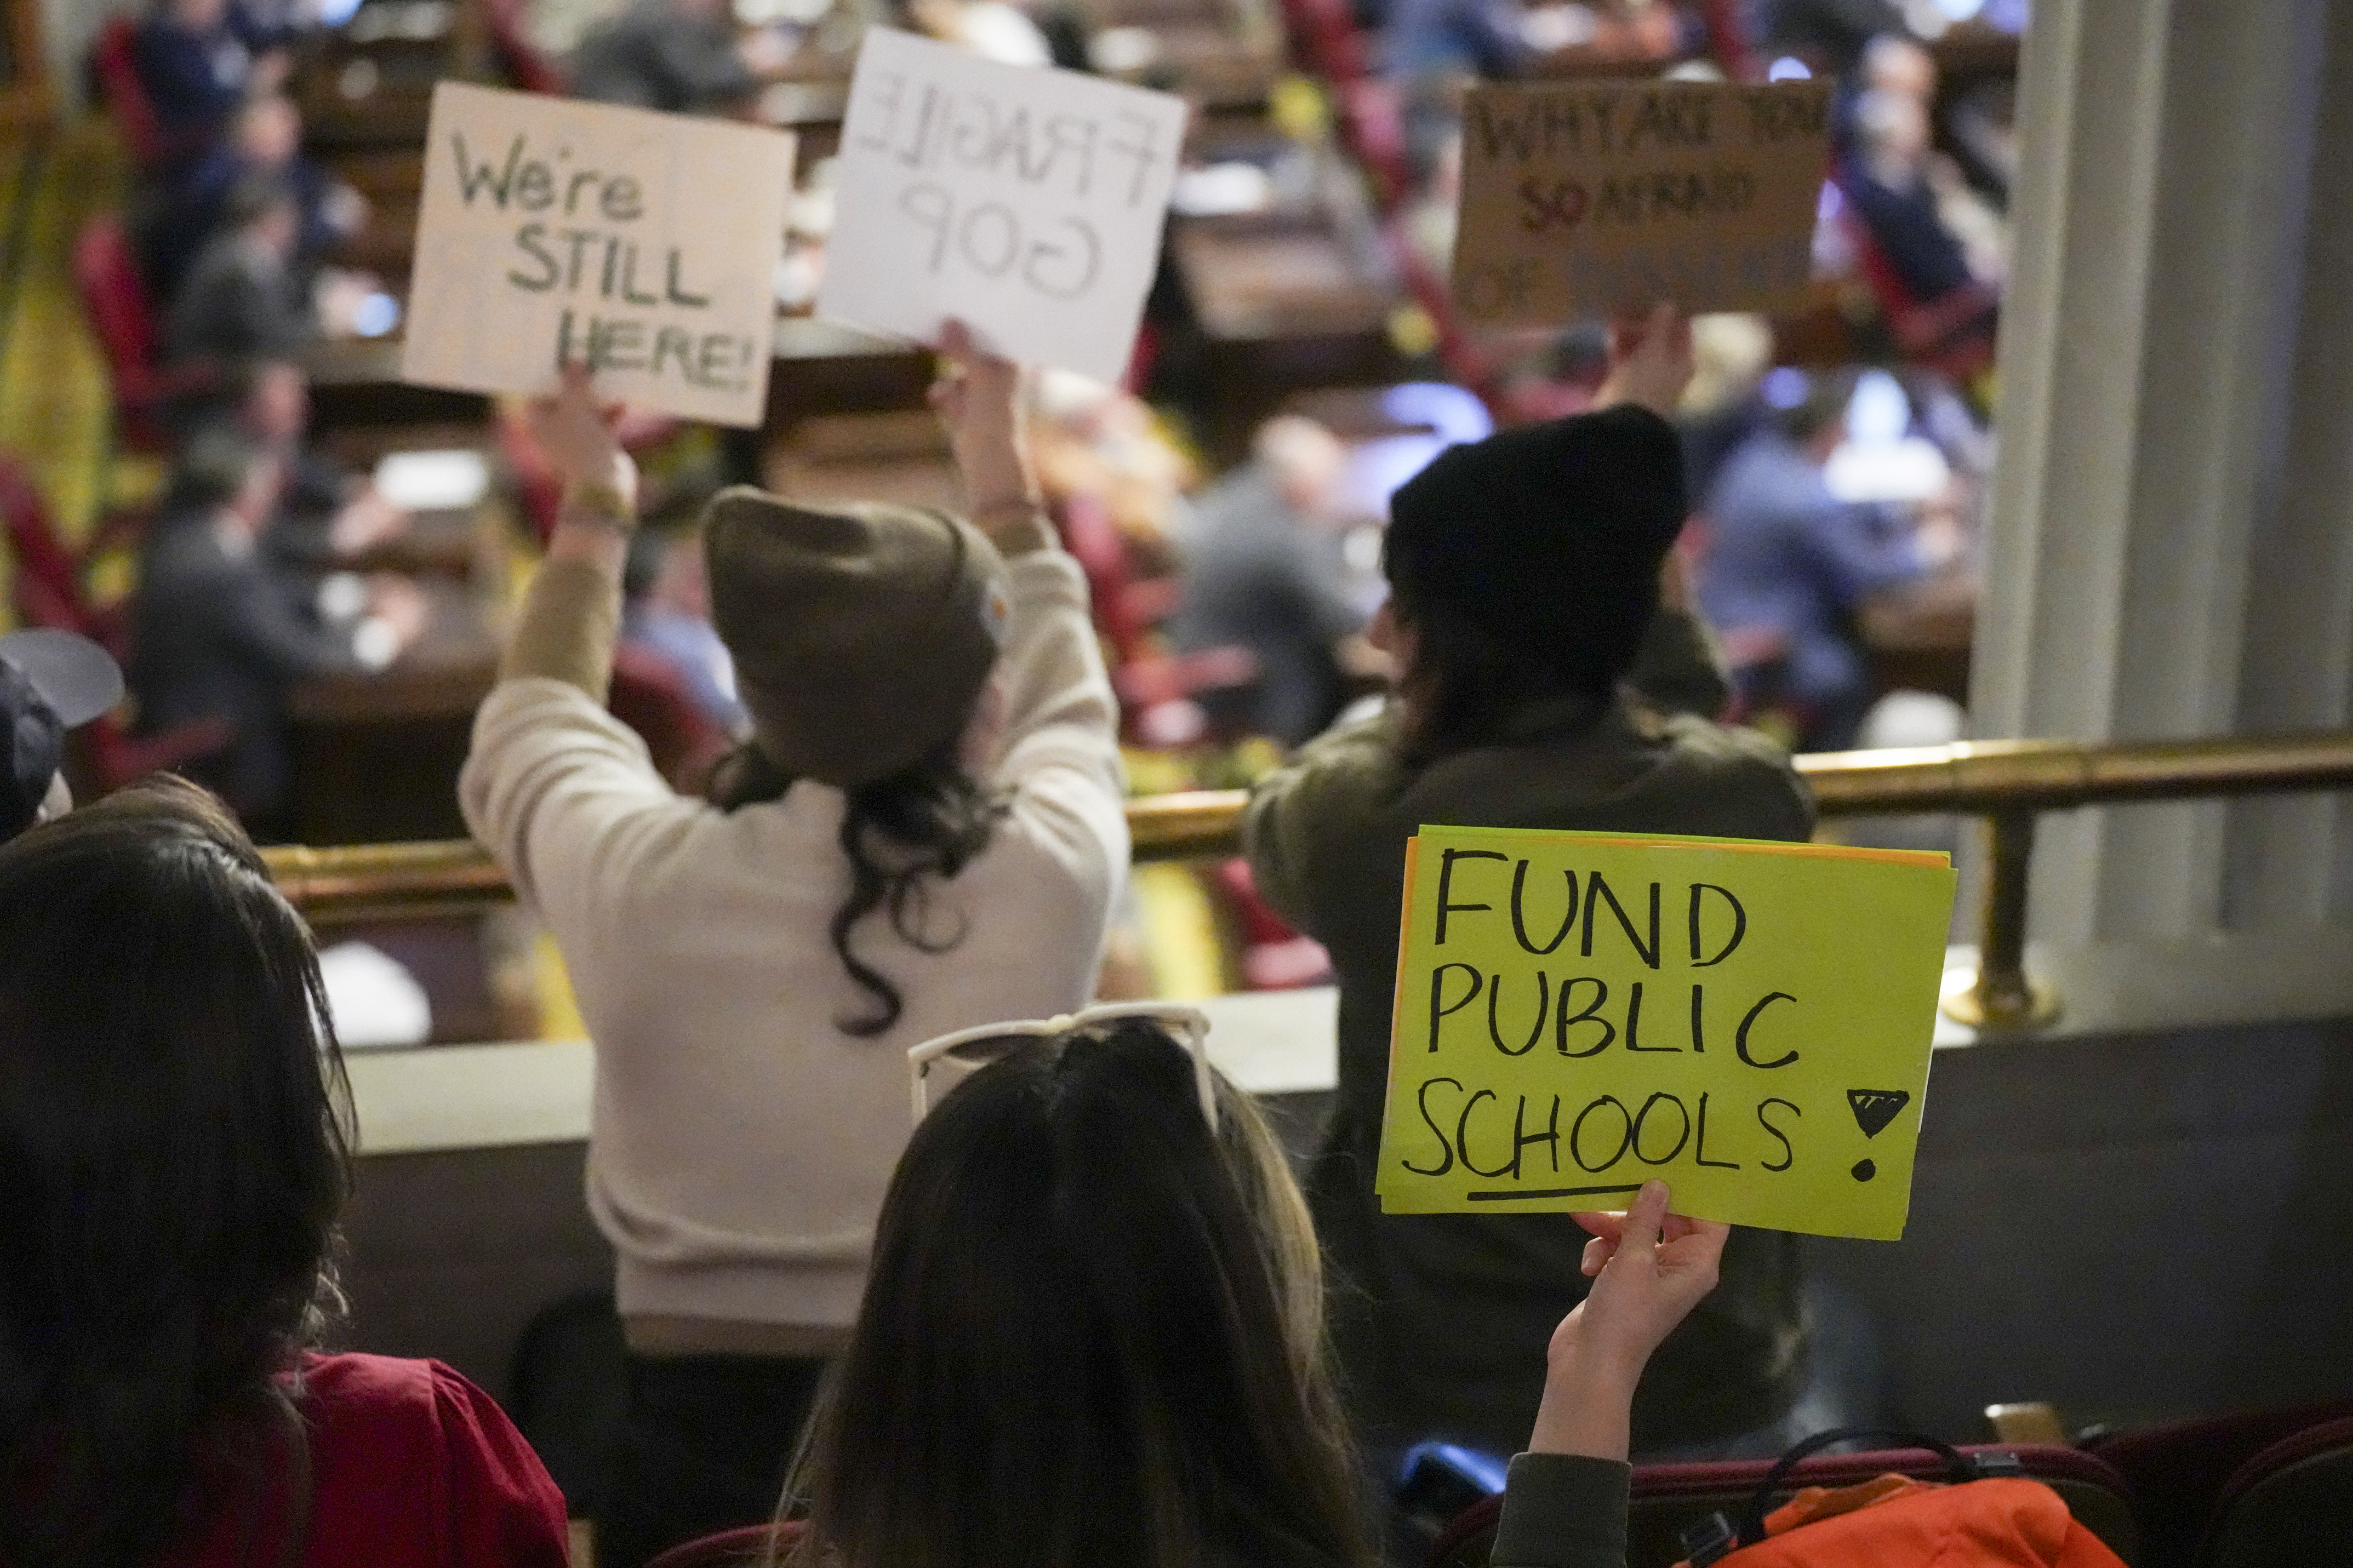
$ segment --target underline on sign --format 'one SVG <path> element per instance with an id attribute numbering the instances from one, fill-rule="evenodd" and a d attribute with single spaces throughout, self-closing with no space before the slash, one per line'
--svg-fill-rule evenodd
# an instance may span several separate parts
<path id="1" fill-rule="evenodd" d="M 1472 1191 L 1464 1195 L 1471 1202 L 1535 1200 L 1561 1197 L 1630 1194 L 1639 1193 L 1640 1184 L 1630 1185 L 1609 1185 L 1526 1190 Z"/>

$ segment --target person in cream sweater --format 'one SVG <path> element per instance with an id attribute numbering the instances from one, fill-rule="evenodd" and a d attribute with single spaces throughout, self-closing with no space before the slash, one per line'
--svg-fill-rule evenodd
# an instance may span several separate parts
<path id="1" fill-rule="evenodd" d="M 745 487 L 722 492 L 704 516 L 714 624 L 734 659 L 753 734 L 700 798 L 675 794 L 606 704 L 636 480 L 579 373 L 534 412 L 537 433 L 565 479 L 565 504 L 494 689 L 479 712 L 460 788 L 466 820 L 558 940 L 595 1046 L 596 1073 L 587 1169 L 589 1208 L 617 1253 L 617 1296 L 629 1350 L 629 1409 L 596 1539 L 602 1568 L 630 1568 L 679 1540 L 767 1517 L 821 1371 L 857 1313 L 882 1192 L 909 1132 L 907 1046 L 978 1022 L 1059 1014 L 1085 1004 L 1129 856 L 1113 700 L 1092 630 L 1083 575 L 1052 540 L 1022 447 L 1017 369 L 976 353 L 951 329 L 948 374 L 933 393 L 963 471 L 971 520 L 887 504 L 807 507 Z"/>

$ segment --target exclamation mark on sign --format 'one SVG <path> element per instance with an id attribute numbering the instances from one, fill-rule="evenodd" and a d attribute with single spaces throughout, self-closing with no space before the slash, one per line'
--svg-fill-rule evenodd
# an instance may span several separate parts
<path id="1" fill-rule="evenodd" d="M 1911 1097 L 1908 1091 L 1851 1089 L 1846 1091 L 1852 1112 L 1866 1139 L 1873 1137 L 1887 1126 L 1908 1103 Z M 1868 1182 L 1877 1174 L 1875 1163 L 1866 1157 L 1851 1168 L 1851 1173 L 1858 1182 Z"/>

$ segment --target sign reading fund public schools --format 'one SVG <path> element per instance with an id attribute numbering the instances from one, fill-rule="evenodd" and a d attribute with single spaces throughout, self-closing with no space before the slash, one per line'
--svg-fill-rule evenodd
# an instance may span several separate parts
<path id="1" fill-rule="evenodd" d="M 1409 846 L 1388 1088 L 1377 1187 L 1387 1213 L 1515 1212 L 1622 1208 L 1647 1178 L 1669 1181 L 1677 1210 L 1701 1218 L 1821 1235 L 1895 1239 L 1904 1230 L 1955 883 L 1947 856 L 1746 841 L 1424 826 Z"/>
<path id="2" fill-rule="evenodd" d="M 855 70 L 836 171 L 837 217 L 816 309 L 826 317 L 930 343 L 948 319 L 963 320 L 987 351 L 1113 382 L 1124 373 L 1154 269 L 1186 122 L 1182 100 L 1068 71 L 1006 66 L 904 32 L 869 27 Z"/>
<path id="3" fill-rule="evenodd" d="M 782 253 L 785 205 L 792 186 L 794 142 L 790 135 L 756 128 L 443 81 L 434 89 L 402 376 L 411 383 L 479 392 L 543 394 L 555 386 L 560 364 L 581 363 L 595 371 L 599 393 L 652 411 L 741 426 L 759 424 L 765 409 L 774 319 L 772 275 Z"/>
<path id="4" fill-rule="evenodd" d="M 1464 111 L 1461 210 L 1451 287 L 1465 317 L 1481 322 L 1555 324 L 1579 317 L 1629 313 L 1671 299 L 1686 311 L 1778 310 L 1804 304 L 1810 288 L 1812 241 L 1828 157 L 1828 83 L 1798 81 L 1764 85 L 1644 82 L 1573 82 L 1474 87 Z"/>

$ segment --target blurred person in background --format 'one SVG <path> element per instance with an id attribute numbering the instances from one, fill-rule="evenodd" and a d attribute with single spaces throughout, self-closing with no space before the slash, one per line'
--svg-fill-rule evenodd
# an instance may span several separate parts
<path id="1" fill-rule="evenodd" d="M 406 531 L 410 516 L 376 489 L 372 478 L 351 473 L 307 438 L 310 406 L 308 376 L 298 362 L 266 359 L 250 365 L 227 384 L 235 400 L 206 416 L 208 421 L 227 425 L 280 464 L 283 477 L 278 511 L 263 536 L 262 548 L 272 562 L 297 569 L 322 569 L 357 556 Z"/>
<path id="2" fill-rule="evenodd" d="M 134 34 L 133 61 L 175 163 L 202 156 L 220 141 L 248 96 L 277 91 L 290 68 L 282 37 L 229 0 L 157 0 Z"/>
<path id="3" fill-rule="evenodd" d="M 1925 584 L 1958 561 L 1963 542 L 1948 514 L 1922 529 L 1898 506 L 1840 500 L 1826 479 L 1826 468 L 1844 441 L 1859 376 L 1849 371 L 1815 379 L 1803 397 L 1768 422 L 1725 460 L 1708 502 L 1709 535 L 1698 573 L 1699 601 L 1727 647 L 1739 709 L 1748 715 L 1779 714 L 1801 750 L 1847 750 L 1869 707 L 1873 685 L 1857 623 L 1873 601 Z"/>
<path id="4" fill-rule="evenodd" d="M 738 695 L 733 660 L 712 622 L 710 585 L 702 530 L 694 525 L 641 529 L 632 539 L 623 585 L 621 641 L 650 650 L 676 672 L 698 710 L 723 734 L 739 739 L 749 731 L 749 716 Z"/>
<path id="5" fill-rule="evenodd" d="M 1341 710 L 1351 675 L 1379 672 L 1386 666 L 1362 637 L 1369 615 L 1352 598 L 1341 535 L 1349 519 L 1342 504 L 1347 449 L 1329 429 L 1305 417 L 1283 415 L 1259 429 L 1251 460 L 1197 497 L 1198 531 L 1186 549 L 1183 595 L 1172 631 L 1180 652 L 1237 647 L 1249 653 L 1256 672 L 1249 684 L 1203 692 L 1198 699 L 1218 731 L 1233 735 L 1266 735 L 1290 747 L 1315 734 Z"/>
<path id="6" fill-rule="evenodd" d="M 228 374 L 262 360 L 289 360 L 316 335 L 318 323 L 293 261 L 301 233 L 301 208 L 294 191 L 280 179 L 258 174 L 237 184 L 224 202 L 221 224 L 193 261 L 166 316 L 163 347 L 165 359 L 180 365 L 211 365 Z"/>
<path id="7" fill-rule="evenodd" d="M 170 300 L 214 234 L 223 225 L 231 194 L 242 182 L 258 177 L 283 183 L 295 201 L 299 221 L 289 260 L 299 279 L 310 276 L 333 245 L 356 234 L 367 219 L 367 205 L 357 192 L 301 154 L 301 121 L 299 108 L 282 93 L 266 93 L 248 99 L 238 110 L 224 141 L 165 186 L 163 207 L 147 245 L 147 269 L 158 298 Z"/>
<path id="8" fill-rule="evenodd" d="M 288 573 L 266 555 L 260 542 L 277 514 L 285 475 L 281 460 L 229 429 L 216 426 L 191 439 L 177 463 L 168 489 L 171 505 L 142 542 L 138 586 L 132 597 L 133 654 L 130 674 L 142 731 L 153 733 L 203 718 L 226 719 L 232 733 L 225 747 L 191 763 L 185 771 L 223 795 L 259 837 L 285 838 L 291 830 L 288 714 L 292 688 L 304 679 L 335 672 L 384 668 L 423 632 L 427 615 L 416 585 L 399 578 L 379 577 L 356 606 L 363 612 L 343 625 L 321 619 L 308 576 Z"/>
<path id="9" fill-rule="evenodd" d="M 765 78 L 782 66 L 786 57 L 766 29 L 739 33 L 727 0 L 632 0 L 623 11 L 587 28 L 570 61 L 574 97 L 675 113 L 737 117 L 749 112 Z"/>

